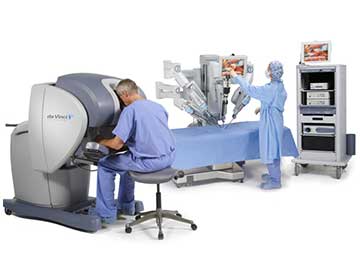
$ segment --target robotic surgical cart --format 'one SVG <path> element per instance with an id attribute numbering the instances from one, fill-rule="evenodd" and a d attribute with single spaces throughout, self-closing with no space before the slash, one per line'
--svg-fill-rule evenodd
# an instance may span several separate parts
<path id="1" fill-rule="evenodd" d="M 107 148 L 93 142 L 97 135 L 111 137 L 113 127 L 117 124 L 122 106 L 113 88 L 121 79 L 108 76 L 93 74 L 69 74 L 58 78 L 56 83 L 33 85 L 31 92 L 29 120 L 15 126 L 11 136 L 11 164 L 15 195 L 15 199 L 4 199 L 3 204 L 6 214 L 13 214 L 23 217 L 47 220 L 85 231 L 94 232 L 101 228 L 101 222 L 98 217 L 87 215 L 86 210 L 95 200 L 88 196 L 90 174 L 89 169 L 92 164 L 96 164 L 96 160 L 108 153 Z M 145 97 L 142 91 L 139 92 Z"/>
<path id="2" fill-rule="evenodd" d="M 210 125 L 215 126 L 219 126 L 219 122 L 223 124 L 224 130 L 228 124 L 224 125 L 227 112 L 227 109 L 231 86 L 231 79 L 228 71 L 230 67 L 234 68 L 237 73 L 243 76 L 251 83 L 253 79 L 253 66 L 248 60 L 246 55 L 232 55 L 228 56 L 210 55 L 200 55 L 200 68 L 189 70 L 182 70 L 180 64 L 169 61 L 164 61 L 164 79 L 174 79 L 178 85 L 165 84 L 161 82 L 156 82 L 156 94 L 158 99 L 167 98 L 172 98 L 176 107 L 190 114 L 193 118 L 193 122 L 188 127 L 205 126 Z M 174 183 L 179 187 L 202 183 L 216 180 L 243 181 L 245 174 L 242 166 L 243 162 L 227 162 L 229 163 L 214 164 L 207 166 L 202 166 L 195 168 L 183 170 L 183 176 L 174 179 Z M 238 88 L 233 93 L 230 100 L 234 105 L 231 122 L 249 101 L 250 98 L 242 93 Z"/>

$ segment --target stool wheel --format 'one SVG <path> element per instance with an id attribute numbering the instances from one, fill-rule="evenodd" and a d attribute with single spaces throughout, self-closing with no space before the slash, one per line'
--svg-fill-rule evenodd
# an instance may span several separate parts
<path id="1" fill-rule="evenodd" d="M 176 217 L 177 216 L 181 218 L 183 216 L 179 213 L 176 213 Z"/>
<path id="2" fill-rule="evenodd" d="M 191 224 L 191 228 L 193 231 L 197 230 L 197 225 L 195 224 Z"/>
<path id="3" fill-rule="evenodd" d="M 161 232 L 159 232 L 158 235 L 158 240 L 163 240 L 164 238 L 164 234 Z"/>
<path id="4" fill-rule="evenodd" d="M 132 232 L 132 228 L 130 226 L 126 226 L 125 231 L 126 233 L 130 234 Z"/>

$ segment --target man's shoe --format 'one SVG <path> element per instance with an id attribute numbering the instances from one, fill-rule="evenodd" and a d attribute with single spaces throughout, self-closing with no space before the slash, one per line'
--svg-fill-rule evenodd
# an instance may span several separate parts
<path id="1" fill-rule="evenodd" d="M 134 200 L 136 201 L 132 204 L 134 205 L 126 205 L 129 207 L 124 207 L 120 209 L 118 209 L 117 214 L 117 218 L 121 220 L 123 215 L 132 216 L 136 215 L 144 210 L 144 206 L 142 201 L 138 200 Z"/>
<path id="2" fill-rule="evenodd" d="M 96 211 L 95 207 L 90 207 L 88 210 L 88 215 L 94 216 L 98 216 L 101 220 L 101 223 L 104 224 L 112 224 L 116 222 L 116 218 L 114 217 L 101 217 Z"/>

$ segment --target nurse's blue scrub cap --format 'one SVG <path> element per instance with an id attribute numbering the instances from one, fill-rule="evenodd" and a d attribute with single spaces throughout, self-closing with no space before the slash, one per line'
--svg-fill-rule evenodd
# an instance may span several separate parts
<path id="1" fill-rule="evenodd" d="M 277 61 L 273 61 L 269 63 L 270 67 L 270 71 L 272 76 L 272 80 L 279 81 L 280 81 L 283 74 L 283 66 L 281 62 Z"/>

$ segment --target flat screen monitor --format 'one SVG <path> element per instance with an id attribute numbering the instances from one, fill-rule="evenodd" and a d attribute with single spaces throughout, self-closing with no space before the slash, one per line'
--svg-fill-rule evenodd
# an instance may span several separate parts
<path id="1" fill-rule="evenodd" d="M 306 42 L 302 43 L 301 62 L 307 64 L 330 62 L 331 46 L 331 42 L 329 41 L 316 41 L 314 42 Z"/>
<path id="2" fill-rule="evenodd" d="M 242 75 L 243 76 L 246 74 L 247 58 L 246 56 L 225 56 L 220 58 L 220 62 L 222 66 L 222 75 L 224 76 L 229 75 L 230 70 L 233 69 L 238 75 Z"/>

